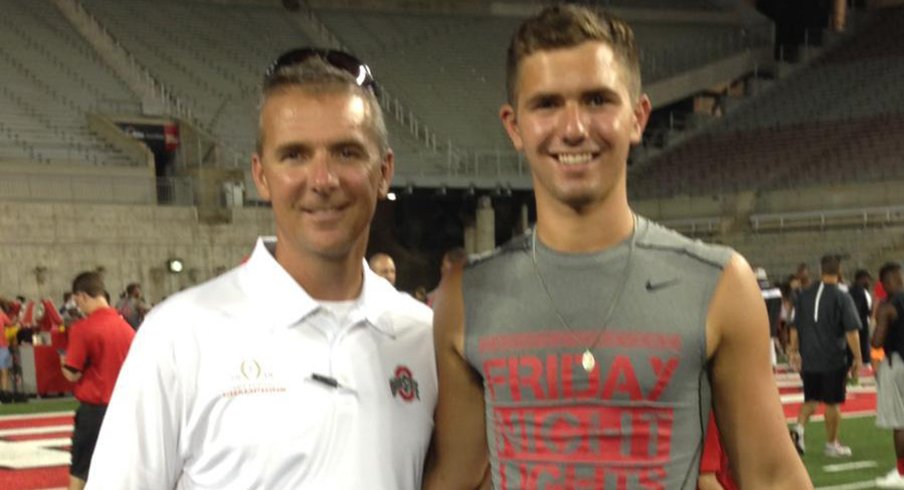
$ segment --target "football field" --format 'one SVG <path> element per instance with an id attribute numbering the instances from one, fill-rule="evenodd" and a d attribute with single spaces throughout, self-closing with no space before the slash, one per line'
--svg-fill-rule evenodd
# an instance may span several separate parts
<path id="1" fill-rule="evenodd" d="M 69 461 L 68 450 L 72 427 L 73 411 L 78 403 L 71 399 L 53 399 L 49 400 L 35 400 L 22 404 L 0 405 L 0 490 L 44 490 L 65 488 L 68 478 L 67 466 Z M 823 455 L 824 429 L 821 417 L 817 416 L 808 424 L 805 437 L 808 452 L 802 458 L 817 489 L 828 490 L 851 490 L 876 488 L 873 483 L 874 479 L 887 473 L 895 464 L 891 432 L 875 428 L 875 388 L 871 376 L 864 376 L 859 386 L 850 389 L 847 403 L 843 406 L 842 442 L 852 448 L 853 456 L 846 458 L 829 458 Z M 791 373 L 776 375 L 787 418 L 792 420 L 802 399 L 798 377 Z"/>

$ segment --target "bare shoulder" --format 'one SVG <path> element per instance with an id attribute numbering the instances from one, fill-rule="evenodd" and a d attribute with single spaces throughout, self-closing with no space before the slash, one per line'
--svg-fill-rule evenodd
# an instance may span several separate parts
<path id="1" fill-rule="evenodd" d="M 437 349 L 454 349 L 458 354 L 463 355 L 464 347 L 464 308 L 462 290 L 463 267 L 455 267 L 443 276 L 437 291 L 433 305 L 434 311 L 433 315 L 434 333 Z"/>
<path id="2" fill-rule="evenodd" d="M 711 357 L 717 348 L 726 341 L 735 338 L 744 337 L 748 330 L 762 327 L 764 332 L 768 332 L 768 320 L 759 287 L 751 267 L 743 256 L 734 252 L 724 267 L 711 301 L 707 317 L 707 353 Z"/>

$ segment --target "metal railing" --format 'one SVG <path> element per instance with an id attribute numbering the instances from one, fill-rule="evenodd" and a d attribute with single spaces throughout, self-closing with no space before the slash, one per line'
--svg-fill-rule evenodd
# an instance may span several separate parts
<path id="1" fill-rule="evenodd" d="M 776 213 L 751 215 L 749 219 L 751 227 L 754 231 L 768 230 L 815 229 L 823 229 L 829 227 L 840 227 L 851 226 L 862 227 L 904 224 L 904 206 L 888 206 L 886 207 L 874 207 L 819 211 Z"/>

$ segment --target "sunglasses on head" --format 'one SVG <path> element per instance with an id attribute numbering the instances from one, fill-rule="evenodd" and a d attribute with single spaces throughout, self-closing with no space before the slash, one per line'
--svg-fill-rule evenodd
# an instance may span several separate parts
<path id="1" fill-rule="evenodd" d="M 374 95 L 379 98 L 380 90 L 368 66 L 357 58 L 350 54 L 339 50 L 316 48 L 298 48 L 286 52 L 279 56 L 265 72 L 265 81 L 270 80 L 280 69 L 300 63 L 315 57 L 321 59 L 331 66 L 351 74 L 355 79 L 358 86 L 371 90 Z"/>

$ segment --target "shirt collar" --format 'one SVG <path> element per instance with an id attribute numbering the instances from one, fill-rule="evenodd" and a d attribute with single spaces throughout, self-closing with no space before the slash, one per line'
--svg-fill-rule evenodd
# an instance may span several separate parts
<path id="1" fill-rule="evenodd" d="M 248 296 L 254 300 L 252 306 L 274 327 L 291 327 L 297 325 L 306 318 L 321 309 L 319 303 L 306 292 L 276 260 L 274 254 L 276 240 L 273 236 L 259 238 L 251 255 L 240 271 L 242 286 Z M 391 285 L 371 271 L 362 257 L 364 277 L 360 300 L 350 315 L 350 322 L 365 322 L 385 334 L 392 337 L 396 334 L 386 303 L 386 288 L 392 289 Z"/>

